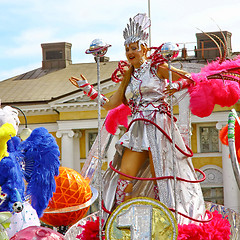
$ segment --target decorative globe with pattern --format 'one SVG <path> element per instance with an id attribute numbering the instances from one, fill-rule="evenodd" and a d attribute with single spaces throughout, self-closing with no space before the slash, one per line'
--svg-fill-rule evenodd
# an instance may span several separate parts
<path id="1" fill-rule="evenodd" d="M 91 199 L 91 189 L 89 185 L 87 180 L 82 177 L 79 173 L 72 169 L 65 167 L 59 167 L 59 176 L 55 177 L 56 183 L 56 191 L 51 198 L 43 216 L 40 220 L 47 224 L 55 227 L 62 226 L 68 226 L 72 225 L 85 216 L 89 208 L 89 207 L 84 208 L 79 210 L 79 206 L 84 203 Z"/>
<path id="2" fill-rule="evenodd" d="M 102 39 L 94 39 L 91 43 L 89 49 L 88 48 L 85 52 L 86 54 L 90 54 L 90 53 L 94 55 L 95 56 L 103 57 L 106 53 L 108 49 L 111 45 L 104 42 L 103 41 Z"/>

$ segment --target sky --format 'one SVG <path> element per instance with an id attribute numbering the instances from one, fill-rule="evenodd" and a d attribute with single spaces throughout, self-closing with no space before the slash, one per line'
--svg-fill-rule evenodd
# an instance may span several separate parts
<path id="1" fill-rule="evenodd" d="M 108 50 L 106 56 L 110 57 L 110 61 L 123 60 L 125 59 L 124 49 L 122 33 L 128 22 L 130 17 L 134 16 L 138 13 L 149 13 L 149 7 L 148 0 L 62 0 L 0 0 L 0 53 L 0 81 L 26 72 L 41 67 L 42 57 L 41 43 L 64 42 L 68 42 L 72 44 L 72 63 L 94 62 L 92 54 L 85 54 L 86 49 L 88 49 L 93 39 L 100 38 L 105 42 L 112 45 Z M 196 42 L 196 33 L 205 32 L 219 31 L 219 26 L 222 31 L 228 31 L 232 33 L 232 48 L 233 52 L 240 52 L 240 0 L 176 0 L 150 0 L 150 15 L 152 23 L 151 28 L 151 40 L 152 46 L 160 46 L 163 42 L 186 43 L 187 48 L 192 49 Z"/>

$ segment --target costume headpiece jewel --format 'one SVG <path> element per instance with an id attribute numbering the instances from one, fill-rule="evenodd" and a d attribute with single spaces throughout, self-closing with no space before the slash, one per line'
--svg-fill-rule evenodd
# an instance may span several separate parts
<path id="1" fill-rule="evenodd" d="M 123 36 L 125 40 L 124 45 L 129 45 L 127 44 L 133 43 L 139 41 L 142 43 L 146 43 L 148 38 L 148 33 L 145 32 L 145 31 L 149 26 L 150 28 L 151 22 L 149 18 L 148 18 L 146 14 L 138 13 L 133 19 L 131 18 L 128 20 L 130 21 L 126 28 L 125 28 L 123 32 Z"/>

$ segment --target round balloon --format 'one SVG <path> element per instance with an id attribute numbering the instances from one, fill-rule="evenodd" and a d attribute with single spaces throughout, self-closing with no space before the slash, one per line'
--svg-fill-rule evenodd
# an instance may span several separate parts
<path id="1" fill-rule="evenodd" d="M 59 167 L 59 176 L 55 177 L 56 183 L 56 190 L 49 202 L 48 206 L 41 220 L 45 223 L 49 225 L 57 227 L 60 226 L 67 226 L 72 225 L 85 216 L 90 206 L 80 209 L 77 207 L 83 204 L 90 200 L 92 195 L 90 186 L 87 180 L 82 177 L 79 173 L 72 169 L 65 167 Z"/>

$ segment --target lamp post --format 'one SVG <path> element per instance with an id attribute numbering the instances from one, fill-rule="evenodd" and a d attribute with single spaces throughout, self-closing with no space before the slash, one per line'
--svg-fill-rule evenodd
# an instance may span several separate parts
<path id="1" fill-rule="evenodd" d="M 172 159 L 173 169 L 174 185 L 174 189 L 175 209 L 175 216 L 177 222 L 178 220 L 177 204 L 176 191 L 176 174 L 175 163 L 176 165 L 175 158 L 175 136 L 174 127 L 173 108 L 173 97 L 171 94 L 170 98 L 170 102 L 171 122 L 171 128 L 172 148 Z M 179 50 L 177 45 L 169 42 L 168 42 L 164 44 L 163 45 L 160 50 L 163 57 L 164 58 L 166 59 L 168 63 L 169 75 L 169 81 L 170 89 L 172 86 L 172 78 L 171 65 L 171 61 L 178 56 Z"/>
<path id="2" fill-rule="evenodd" d="M 20 111 L 24 117 L 25 121 L 25 127 L 24 127 L 19 135 L 21 139 L 22 140 L 24 141 L 25 140 L 29 137 L 32 131 L 29 127 L 28 129 L 27 123 L 27 119 L 25 113 L 20 108 L 15 106 L 11 106 L 11 107 L 16 109 Z"/>
<path id="3" fill-rule="evenodd" d="M 151 18 L 151 13 L 150 0 L 148 0 L 148 16 L 150 20 Z M 151 47 L 151 24 L 149 27 L 149 47 Z"/>

